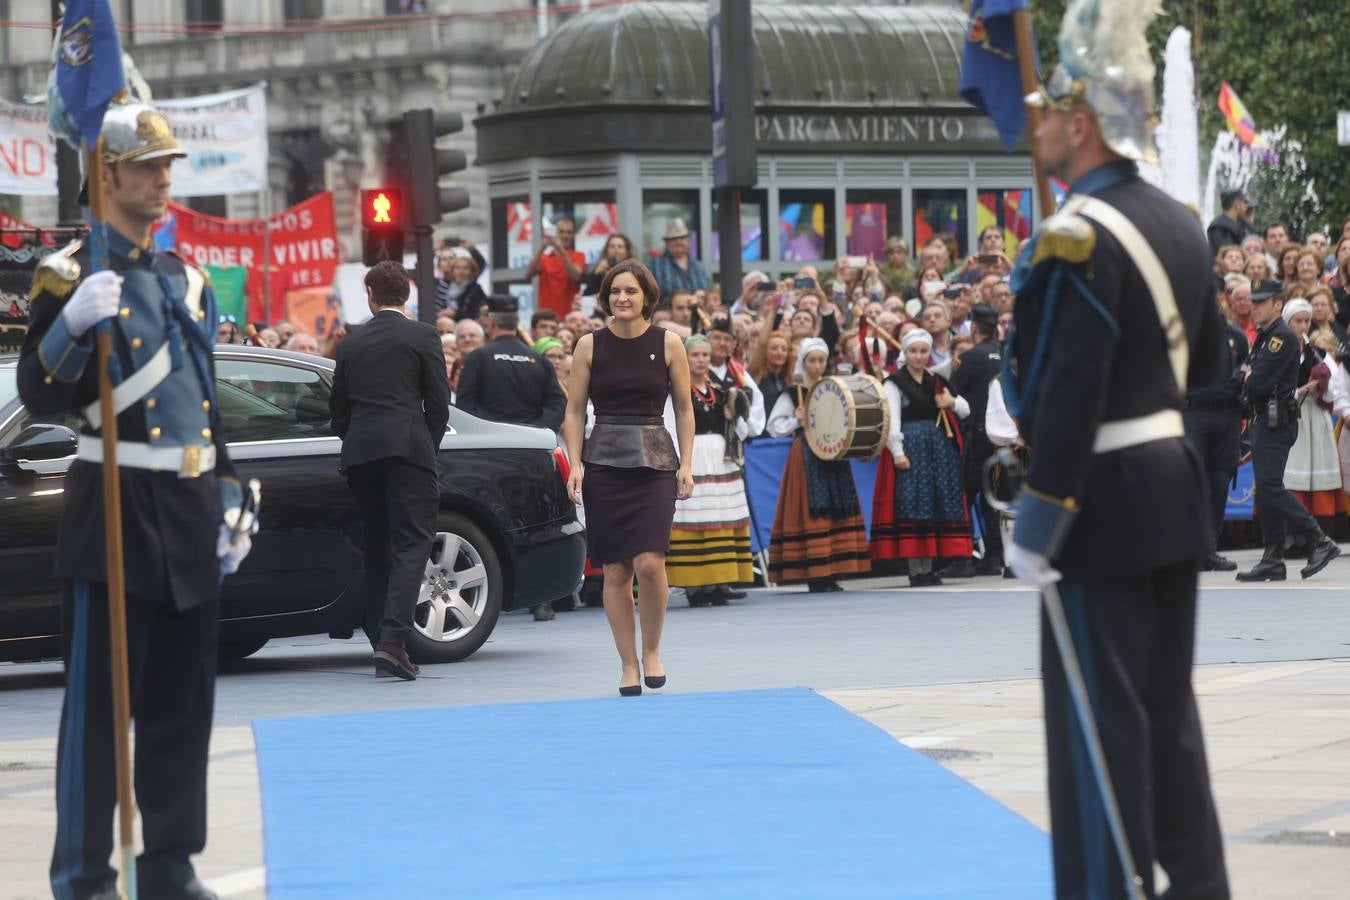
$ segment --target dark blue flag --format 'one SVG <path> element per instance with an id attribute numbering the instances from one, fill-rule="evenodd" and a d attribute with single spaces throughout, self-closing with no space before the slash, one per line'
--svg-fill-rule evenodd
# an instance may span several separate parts
<path id="1" fill-rule="evenodd" d="M 107 0 L 67 0 L 57 48 L 56 85 L 67 117 L 77 128 L 86 146 L 93 147 L 97 142 L 106 110 L 113 97 L 125 88 L 121 49 L 113 15 Z"/>
<path id="2" fill-rule="evenodd" d="M 972 0 L 962 63 L 960 93 L 963 98 L 992 119 L 997 127 L 1005 152 L 1011 152 L 1025 124 L 1026 117 L 1023 91 L 1020 79 L 1012 13 L 1028 9 L 1027 0 Z"/>

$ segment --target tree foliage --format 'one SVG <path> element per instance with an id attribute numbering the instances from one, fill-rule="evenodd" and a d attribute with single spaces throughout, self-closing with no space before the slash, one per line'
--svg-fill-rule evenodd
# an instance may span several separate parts
<path id="1" fill-rule="evenodd" d="M 1340 3 L 1312 3 L 1307 0 L 1164 0 L 1164 11 L 1149 28 L 1149 40 L 1159 72 L 1158 97 L 1161 93 L 1163 52 L 1168 35 L 1179 25 L 1191 30 L 1195 46 L 1197 103 L 1203 152 L 1207 152 L 1219 131 L 1227 127 L 1216 103 L 1221 84 L 1226 80 L 1241 98 L 1261 131 L 1287 125 L 1287 138 L 1301 144 L 1307 172 L 1267 170 L 1258 175 L 1251 188 L 1271 204 L 1258 212 L 1258 221 L 1284 219 L 1291 222 L 1298 233 L 1328 224 L 1337 229 L 1350 212 L 1350 148 L 1337 146 L 1336 111 L 1350 109 L 1350 56 L 1345 37 L 1344 6 Z M 1032 0 L 1031 11 L 1044 72 L 1058 59 L 1057 35 L 1067 0 Z M 1311 180 L 1321 208 L 1316 209 L 1304 200 L 1306 180 Z"/>

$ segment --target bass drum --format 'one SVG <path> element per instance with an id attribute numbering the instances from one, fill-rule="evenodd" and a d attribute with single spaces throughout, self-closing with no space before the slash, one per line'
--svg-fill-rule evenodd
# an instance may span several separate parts
<path id="1" fill-rule="evenodd" d="M 890 412 L 881 382 L 872 376 L 860 374 L 825 377 L 814 387 L 808 400 L 806 438 L 813 453 L 822 460 L 872 460 L 878 457 L 885 444 L 890 427 Z"/>

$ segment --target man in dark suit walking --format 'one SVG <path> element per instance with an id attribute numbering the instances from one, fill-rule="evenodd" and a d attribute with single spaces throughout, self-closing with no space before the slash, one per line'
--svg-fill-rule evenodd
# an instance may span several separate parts
<path id="1" fill-rule="evenodd" d="M 330 404 L 333 427 L 343 440 L 341 459 L 366 532 L 365 565 L 367 584 L 367 633 L 375 644 L 374 661 L 377 675 L 414 680 L 420 670 L 405 650 L 420 584 L 431 549 L 439 500 L 436 454 L 448 422 L 449 390 L 439 336 L 431 325 L 411 320 L 402 308 L 409 295 L 408 275 L 400 263 L 385 260 L 369 270 L 364 280 L 373 317 L 339 345 Z"/>

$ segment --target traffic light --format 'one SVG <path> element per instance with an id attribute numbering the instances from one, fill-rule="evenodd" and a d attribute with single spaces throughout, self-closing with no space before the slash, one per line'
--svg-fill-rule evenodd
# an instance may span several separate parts
<path id="1" fill-rule="evenodd" d="M 468 190 L 457 187 L 442 187 L 439 182 L 442 177 L 466 169 L 467 157 L 463 150 L 440 149 L 435 146 L 437 139 L 463 130 L 463 117 L 456 112 L 420 109 L 403 112 L 403 129 L 407 152 L 409 185 L 412 201 L 412 227 L 417 228 L 434 228 L 445 215 L 467 208 L 470 203 Z"/>
<path id="2" fill-rule="evenodd" d="M 362 264 L 369 266 L 384 260 L 402 261 L 403 255 L 405 216 L 402 190 L 396 188 L 383 187 L 361 190 Z"/>

